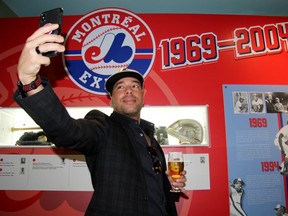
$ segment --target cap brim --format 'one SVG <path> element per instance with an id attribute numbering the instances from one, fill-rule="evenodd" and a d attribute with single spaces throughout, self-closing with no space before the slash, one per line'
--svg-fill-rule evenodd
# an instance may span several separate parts
<path id="1" fill-rule="evenodd" d="M 131 77 L 136 78 L 140 83 L 142 87 L 144 80 L 142 74 L 136 71 L 128 69 L 127 69 L 123 71 L 121 71 L 111 75 L 107 80 L 105 85 L 106 91 L 110 93 L 112 96 L 112 91 L 114 86 L 116 82 L 123 78 L 127 77 Z"/>

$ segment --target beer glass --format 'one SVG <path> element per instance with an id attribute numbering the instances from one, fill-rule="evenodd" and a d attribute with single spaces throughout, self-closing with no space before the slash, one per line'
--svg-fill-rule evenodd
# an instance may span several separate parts
<path id="1" fill-rule="evenodd" d="M 168 155 L 168 168 L 171 174 L 172 179 L 175 181 L 179 178 L 181 177 L 181 173 L 184 169 L 184 160 L 182 152 L 169 152 Z M 176 188 L 171 190 L 171 192 L 181 192 L 181 191 L 178 187 Z"/>

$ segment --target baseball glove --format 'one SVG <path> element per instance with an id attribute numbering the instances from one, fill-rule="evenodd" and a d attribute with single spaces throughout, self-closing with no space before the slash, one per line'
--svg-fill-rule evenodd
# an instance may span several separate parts
<path id="1" fill-rule="evenodd" d="M 172 124 L 167 128 L 167 133 L 172 136 L 178 139 L 179 139 L 180 143 L 183 144 L 201 144 L 203 140 L 203 128 L 201 124 L 197 121 L 192 119 L 182 119 L 178 120 Z"/>
<path id="2" fill-rule="evenodd" d="M 30 131 L 32 132 L 26 132 L 16 141 L 16 145 L 18 146 L 29 145 L 52 145 L 48 139 L 43 131 L 36 132 Z"/>

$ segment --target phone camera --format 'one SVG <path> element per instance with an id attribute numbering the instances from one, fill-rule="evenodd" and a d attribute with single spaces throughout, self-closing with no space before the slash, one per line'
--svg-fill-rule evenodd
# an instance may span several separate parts
<path id="1" fill-rule="evenodd" d="M 41 21 L 45 21 L 46 19 L 46 18 L 45 14 L 42 14 L 41 19 Z"/>

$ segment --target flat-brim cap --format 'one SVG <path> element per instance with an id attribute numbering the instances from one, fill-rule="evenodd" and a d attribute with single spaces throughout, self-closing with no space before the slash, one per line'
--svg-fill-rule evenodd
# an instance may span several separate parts
<path id="1" fill-rule="evenodd" d="M 114 86 L 116 82 L 123 78 L 127 77 L 131 77 L 136 78 L 140 83 L 142 88 L 143 86 L 144 79 L 142 75 L 142 74 L 135 70 L 130 69 L 126 68 L 127 69 L 124 69 L 111 75 L 107 80 L 105 84 L 106 91 L 110 93 L 112 96 L 112 91 Z"/>

